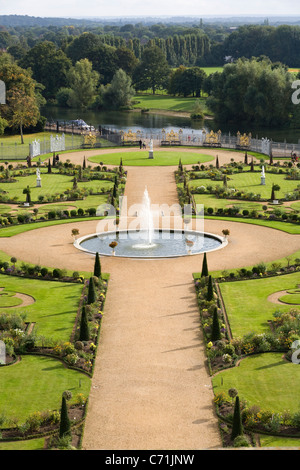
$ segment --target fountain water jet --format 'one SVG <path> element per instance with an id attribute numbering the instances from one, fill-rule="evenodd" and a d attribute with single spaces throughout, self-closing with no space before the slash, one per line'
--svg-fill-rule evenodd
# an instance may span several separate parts
<path id="1" fill-rule="evenodd" d="M 147 187 L 146 187 L 143 195 L 142 206 L 142 207 L 141 211 L 139 215 L 141 230 L 145 235 L 149 246 L 153 245 L 152 244 L 154 234 L 154 230 L 153 215 L 151 209 L 151 201 L 148 192 Z"/>

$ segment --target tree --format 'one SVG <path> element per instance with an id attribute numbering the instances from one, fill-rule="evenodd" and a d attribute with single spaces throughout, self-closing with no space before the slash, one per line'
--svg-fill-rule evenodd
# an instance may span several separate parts
<path id="1" fill-rule="evenodd" d="M 77 61 L 74 67 L 70 68 L 67 74 L 67 78 L 69 86 L 71 90 L 69 98 L 68 103 L 71 107 L 75 107 L 83 109 L 87 109 L 94 101 L 96 97 L 97 88 L 99 81 L 99 74 L 94 70 L 91 62 L 87 59 L 82 59 Z"/>
<path id="2" fill-rule="evenodd" d="M 132 99 L 135 94 L 135 91 L 132 85 L 132 81 L 130 77 L 120 68 L 114 75 L 111 84 L 106 87 L 103 91 L 103 101 L 104 107 L 114 109 L 118 109 L 123 107 L 129 107 L 131 103 Z"/>
<path id="3" fill-rule="evenodd" d="M 11 89 L 8 95 L 9 105 L 12 112 L 12 116 L 10 121 L 11 127 L 18 127 L 20 132 L 21 139 L 21 143 L 24 144 L 23 128 L 36 125 L 40 116 L 39 109 L 37 105 L 36 100 L 33 96 L 29 96 L 24 92 L 20 90 L 16 89 Z"/>
<path id="4" fill-rule="evenodd" d="M 93 277 L 90 277 L 88 289 L 88 296 L 87 303 L 90 304 L 95 302 L 96 300 L 96 295 L 94 282 Z"/>
<path id="5" fill-rule="evenodd" d="M 99 254 L 97 251 L 95 256 L 94 271 L 94 276 L 98 277 L 99 279 L 101 276 L 101 266 Z"/>
<path id="6" fill-rule="evenodd" d="M 23 194 L 26 194 L 26 203 L 29 204 L 31 203 L 31 191 L 29 186 L 28 185 L 25 189 L 24 187 Z"/>
<path id="7" fill-rule="evenodd" d="M 84 33 L 74 39 L 68 46 L 66 52 L 67 56 L 71 59 L 73 64 L 82 59 L 87 59 L 93 64 L 93 69 L 99 73 L 101 77 L 101 81 L 104 85 L 111 82 L 112 78 L 118 67 L 117 63 L 118 59 L 115 47 L 105 44 L 101 36 L 93 33 Z"/>
<path id="8" fill-rule="evenodd" d="M 219 320 L 218 316 L 217 307 L 215 307 L 213 314 L 213 319 L 211 337 L 211 341 L 218 341 L 220 338 L 221 340 L 221 334 Z"/>
<path id="9" fill-rule="evenodd" d="M 207 277 L 208 275 L 208 270 L 207 259 L 207 255 L 205 251 L 203 258 L 202 267 L 201 277 Z"/>
<path id="10" fill-rule="evenodd" d="M 241 417 L 239 396 L 237 395 L 235 399 L 234 413 L 233 418 L 232 428 L 231 439 L 233 440 L 238 436 L 239 436 L 243 434 L 243 429 Z"/>
<path id="11" fill-rule="evenodd" d="M 155 92 L 158 88 L 166 88 L 170 72 L 169 66 L 166 59 L 165 55 L 162 51 L 158 46 L 151 46 L 144 49 L 140 63 L 136 68 L 134 74 L 133 79 L 136 89 L 145 90 L 151 87 L 153 95 Z"/>
<path id="12" fill-rule="evenodd" d="M 132 76 L 134 70 L 138 63 L 138 61 L 133 51 L 129 49 L 126 47 L 120 47 L 116 49 L 117 63 L 118 67 L 124 71 L 127 75 Z"/>
<path id="13" fill-rule="evenodd" d="M 65 436 L 67 436 L 71 434 L 71 424 L 68 415 L 68 410 L 67 405 L 66 398 L 63 394 L 62 399 L 60 415 L 60 419 L 59 436 L 61 438 Z"/>
<path id="14" fill-rule="evenodd" d="M 213 298 L 213 284 L 211 275 L 210 275 L 208 280 L 207 295 L 206 299 L 207 301 L 211 301 Z"/>
<path id="15" fill-rule="evenodd" d="M 244 59 L 238 59 L 235 63 L 225 64 L 222 74 L 214 75 L 208 79 L 211 81 L 211 92 L 206 103 L 214 114 L 216 119 L 220 122 L 228 122 L 253 124 L 263 126 L 279 126 L 285 124 L 291 120 L 292 110 L 291 89 L 292 77 L 283 65 L 275 65 L 268 58 L 254 58 L 250 60 Z"/>
<path id="16" fill-rule="evenodd" d="M 23 127 L 35 126 L 41 118 L 39 110 L 40 106 L 46 102 L 41 95 L 42 86 L 33 79 L 31 71 L 23 69 L 15 63 L 10 55 L 4 53 L 0 58 L 0 79 L 6 84 L 6 104 L 1 106 L 1 118 L 5 120 L 10 128 L 20 129 L 21 141 L 23 144 Z"/>
<path id="17" fill-rule="evenodd" d="M 67 83 L 66 76 L 67 72 L 72 65 L 71 61 L 62 50 L 58 48 L 52 41 L 42 41 L 32 47 L 19 62 L 20 67 L 30 68 L 33 74 L 33 78 L 38 82 L 44 85 L 45 89 L 44 93 L 46 98 L 55 98 L 56 93 L 61 87 L 65 87 Z"/>
<path id="18" fill-rule="evenodd" d="M 90 337 L 88 322 L 87 315 L 86 311 L 85 306 L 83 306 L 81 316 L 80 326 L 79 335 L 79 341 L 89 341 Z"/>

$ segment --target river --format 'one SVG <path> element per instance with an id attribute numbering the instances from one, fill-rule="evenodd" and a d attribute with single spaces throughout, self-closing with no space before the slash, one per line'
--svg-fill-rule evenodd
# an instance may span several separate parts
<path id="1" fill-rule="evenodd" d="M 78 119 L 83 119 L 88 125 L 92 125 L 97 129 L 99 125 L 117 131 L 130 129 L 134 132 L 140 130 L 144 136 L 148 136 L 160 134 L 163 128 L 167 132 L 173 131 L 177 132 L 181 129 L 184 135 L 189 135 L 191 136 L 199 134 L 202 129 L 208 131 L 212 130 L 216 131 L 220 129 L 224 133 L 230 133 L 235 136 L 238 131 L 248 134 L 251 133 L 253 137 L 263 138 L 264 137 L 277 142 L 299 143 L 300 135 L 300 129 L 278 128 L 274 129 L 260 128 L 247 128 L 225 125 L 221 127 L 217 124 L 212 119 L 200 121 L 196 121 L 180 115 L 167 115 L 154 113 L 142 113 L 138 111 L 116 111 L 78 110 L 67 108 L 63 108 L 52 106 L 43 107 L 41 112 L 48 120 L 59 121 L 68 121 Z"/>

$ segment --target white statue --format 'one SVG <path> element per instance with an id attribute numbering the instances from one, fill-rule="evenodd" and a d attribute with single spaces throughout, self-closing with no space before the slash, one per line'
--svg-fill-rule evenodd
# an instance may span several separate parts
<path id="1" fill-rule="evenodd" d="M 37 179 L 40 179 L 40 172 L 39 168 L 37 168 L 36 173 Z"/>
<path id="2" fill-rule="evenodd" d="M 149 146 L 150 147 L 150 151 L 153 151 L 153 141 L 151 138 Z"/>

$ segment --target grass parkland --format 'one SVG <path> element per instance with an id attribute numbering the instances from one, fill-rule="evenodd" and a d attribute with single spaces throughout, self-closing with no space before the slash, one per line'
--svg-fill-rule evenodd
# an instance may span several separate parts
<path id="1" fill-rule="evenodd" d="M 102 273 L 96 265 L 94 272 L 72 272 L 52 266 L 35 266 L 0 252 L 0 265 L 0 338 L 6 345 L 6 363 L 0 367 L 1 381 L 0 449 L 81 448 L 82 439 L 95 358 L 101 330 L 101 321 L 105 311 L 105 299 L 109 283 L 109 273 Z M 299 324 L 300 304 L 300 249 L 289 257 L 264 264 L 263 255 L 261 264 L 237 269 L 209 272 L 209 257 L 204 256 L 198 272 L 192 274 L 199 307 L 199 316 L 206 346 L 207 365 L 214 391 L 214 404 L 219 420 L 219 427 L 224 446 L 234 447 L 298 447 L 300 440 L 300 413 L 296 392 L 300 376 L 299 366 L 292 361 L 292 344 L 300 338 Z M 124 153 L 121 149 L 111 153 L 88 157 L 76 164 L 66 158 L 54 166 L 49 155 L 44 157 L 40 168 L 42 187 L 36 188 L 37 159 L 29 168 L 25 162 L 4 162 L 0 167 L 0 237 L 12 237 L 22 232 L 52 225 L 97 218 L 97 205 L 107 202 L 113 203 L 118 211 L 118 197 L 123 194 L 126 184 L 126 166 L 142 166 L 157 165 L 173 167 L 180 205 L 191 201 L 195 208 L 193 217 L 197 217 L 197 204 L 204 204 L 204 217 L 243 223 L 266 226 L 289 234 L 300 235 L 300 168 L 286 160 L 277 160 L 271 164 L 263 155 L 239 155 L 220 166 L 213 155 L 207 152 L 157 150 L 154 160 L 149 160 L 146 152 L 134 150 Z M 263 164 L 266 172 L 266 186 L 259 183 Z M 63 413 L 67 402 L 67 418 Z M 70 232 L 70 239 L 78 234 Z"/>

